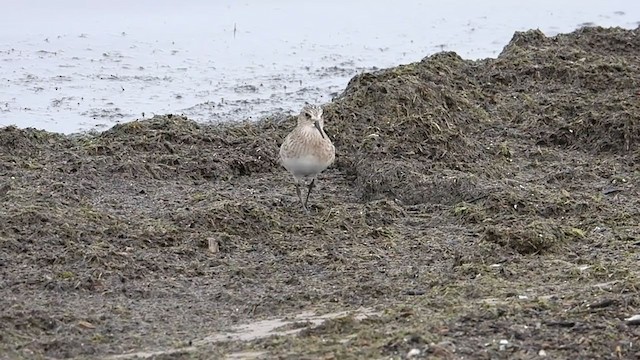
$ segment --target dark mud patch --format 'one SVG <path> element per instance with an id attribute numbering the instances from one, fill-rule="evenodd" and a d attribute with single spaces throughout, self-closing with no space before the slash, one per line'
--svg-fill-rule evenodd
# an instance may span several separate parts
<path id="1" fill-rule="evenodd" d="M 498 58 L 469 62 L 450 52 L 436 54 L 415 63 L 354 77 L 342 95 L 325 106 L 327 130 L 337 146 L 337 163 L 320 177 L 309 217 L 299 211 L 290 177 L 277 162 L 278 145 L 294 124 L 291 118 L 212 126 L 170 115 L 119 125 L 99 134 L 66 136 L 9 127 L 0 130 L 0 353 L 7 358 L 92 358 L 142 352 L 157 358 L 207 358 L 229 354 L 287 358 L 370 358 L 393 357 L 436 358 L 566 358 L 636 358 L 639 327 L 624 320 L 639 312 L 640 182 L 640 96 L 640 30 L 588 28 L 550 38 L 537 31 L 517 33 Z M 380 315 L 365 320 L 346 316 L 309 327 L 280 328 L 293 334 L 215 342 L 202 340 L 252 322 L 292 319 L 304 311 L 339 312 L 373 307 Z"/>

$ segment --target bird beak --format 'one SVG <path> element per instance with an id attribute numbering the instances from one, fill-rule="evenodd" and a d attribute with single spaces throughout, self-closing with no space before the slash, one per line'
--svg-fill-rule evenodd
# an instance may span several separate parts
<path id="1" fill-rule="evenodd" d="M 323 138 L 324 138 L 324 135 L 321 128 L 320 124 L 318 120 L 317 119 L 314 123 L 314 125 L 318 130 Z"/>

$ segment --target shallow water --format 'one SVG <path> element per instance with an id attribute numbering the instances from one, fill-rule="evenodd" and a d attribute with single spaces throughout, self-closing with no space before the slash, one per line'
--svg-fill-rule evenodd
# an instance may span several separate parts
<path id="1" fill-rule="evenodd" d="M 516 31 L 538 28 L 548 35 L 571 31 L 585 24 L 636 28 L 640 19 L 640 3 L 629 1 L 542 1 L 526 3 L 496 0 L 473 4 L 463 1 L 358 1 L 341 2 L 334 0 L 321 2 L 282 0 L 265 2 L 256 0 L 239 1 L 135 1 L 85 2 L 78 0 L 49 2 L 32 0 L 3 2 L 3 22 L 0 34 L 0 126 L 12 124 L 66 133 L 90 130 L 102 130 L 115 124 L 161 113 L 182 113 L 197 121 L 229 121 L 260 117 L 270 113 L 296 111 L 305 102 L 326 102 L 343 89 L 351 77 L 361 72 L 415 61 L 441 50 L 451 50 L 469 59 L 495 57 Z"/>

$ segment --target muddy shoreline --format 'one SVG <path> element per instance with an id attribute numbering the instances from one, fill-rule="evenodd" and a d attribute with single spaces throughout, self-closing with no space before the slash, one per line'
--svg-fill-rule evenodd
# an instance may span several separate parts
<path id="1" fill-rule="evenodd" d="M 640 313 L 640 189 L 640 57 L 640 30 L 595 27 L 547 38 L 539 31 L 518 32 L 497 58 L 469 62 L 452 52 L 441 52 L 415 63 L 355 76 L 340 96 L 324 106 L 327 132 L 337 147 L 336 163 L 320 176 L 309 217 L 300 211 L 290 177 L 277 161 L 278 146 L 294 124 L 292 117 L 272 117 L 259 121 L 207 126 L 173 114 L 118 125 L 101 133 L 69 136 L 16 127 L 0 127 L 0 358 L 106 358 L 144 351 L 159 359 L 206 358 L 231 356 L 265 358 L 513 358 L 637 358 L 640 327 L 627 319 Z M 279 330 L 296 332 L 259 338 L 222 340 L 215 336 L 257 321 L 294 318 Z M 295 317 L 307 311 L 316 315 L 342 313 L 320 322 Z"/>

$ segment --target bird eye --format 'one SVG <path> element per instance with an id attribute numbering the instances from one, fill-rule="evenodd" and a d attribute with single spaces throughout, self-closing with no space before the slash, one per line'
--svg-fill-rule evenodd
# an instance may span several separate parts
<path id="1" fill-rule="evenodd" d="M 306 117 L 310 119 L 312 117 L 310 113 L 305 113 L 305 117 Z"/>

